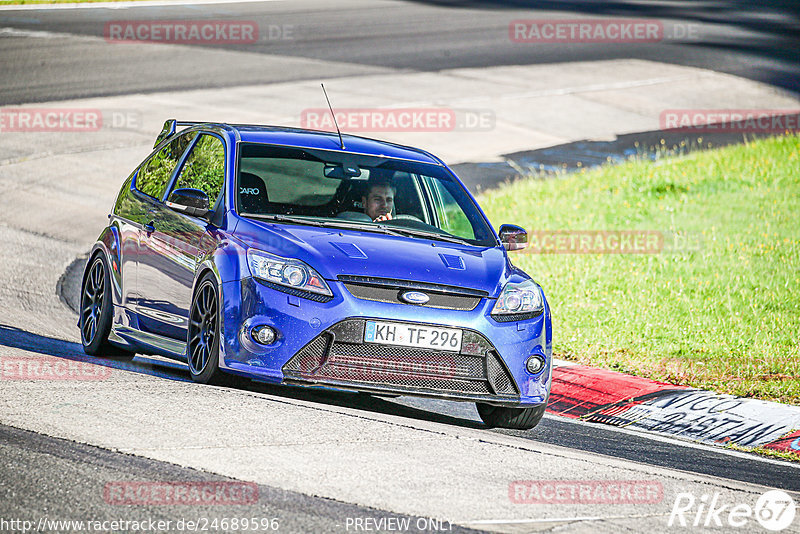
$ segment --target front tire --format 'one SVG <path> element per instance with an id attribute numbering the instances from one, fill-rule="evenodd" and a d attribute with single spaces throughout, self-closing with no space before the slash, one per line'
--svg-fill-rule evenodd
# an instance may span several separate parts
<path id="1" fill-rule="evenodd" d="M 545 403 L 531 408 L 518 408 L 502 407 L 481 403 L 476 403 L 477 410 L 481 418 L 488 428 L 500 428 L 524 430 L 528 430 L 533 428 L 539 423 L 543 416 L 547 406 Z"/>
<path id="2" fill-rule="evenodd" d="M 187 360 L 192 380 L 199 383 L 221 385 L 228 383 L 228 376 L 219 369 L 219 354 L 221 326 L 218 284 L 215 277 L 209 273 L 202 278 L 198 285 L 193 298 L 189 319 L 187 342 Z"/>
<path id="3" fill-rule="evenodd" d="M 107 262 L 102 252 L 95 255 L 83 280 L 81 290 L 79 325 L 84 353 L 94 356 L 113 357 L 123 359 L 131 359 L 134 354 L 112 345 L 108 341 L 113 319 L 113 304 L 110 274 Z"/>

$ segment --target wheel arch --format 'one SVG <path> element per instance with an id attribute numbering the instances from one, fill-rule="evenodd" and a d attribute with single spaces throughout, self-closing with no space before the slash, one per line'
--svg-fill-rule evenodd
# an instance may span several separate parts
<path id="1" fill-rule="evenodd" d="M 193 297 L 201 280 L 208 274 L 213 274 L 218 286 L 221 292 L 222 282 L 222 278 L 216 263 L 207 258 L 199 266 L 196 271 L 192 287 L 192 295 Z"/>
<path id="2" fill-rule="evenodd" d="M 122 299 L 121 257 L 120 252 L 121 250 L 119 232 L 116 227 L 110 226 L 105 228 L 90 250 L 83 271 L 81 282 L 81 287 L 83 287 L 91 265 L 94 260 L 99 254 L 103 255 L 106 261 L 106 265 L 110 268 L 112 287 L 113 305 L 121 305 Z"/>

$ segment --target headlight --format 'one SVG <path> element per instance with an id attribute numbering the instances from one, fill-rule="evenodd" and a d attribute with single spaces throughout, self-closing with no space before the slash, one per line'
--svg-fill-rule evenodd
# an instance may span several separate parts
<path id="1" fill-rule="evenodd" d="M 503 289 L 491 313 L 493 315 L 528 314 L 533 315 L 542 311 L 544 306 L 541 288 L 532 281 L 528 280 L 517 284 L 511 283 L 507 283 Z"/>
<path id="2" fill-rule="evenodd" d="M 310 266 L 299 260 L 283 258 L 266 252 L 250 249 L 247 253 L 249 269 L 253 276 L 262 280 L 287 287 L 329 296 L 333 295 L 323 278 Z"/>

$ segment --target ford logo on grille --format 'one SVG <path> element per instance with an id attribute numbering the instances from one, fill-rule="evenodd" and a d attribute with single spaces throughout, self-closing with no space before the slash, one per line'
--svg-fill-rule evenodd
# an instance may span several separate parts
<path id="1" fill-rule="evenodd" d="M 427 303 L 431 299 L 427 294 L 417 291 L 408 291 L 401 294 L 401 299 L 408 303 L 413 304 L 422 305 Z"/>

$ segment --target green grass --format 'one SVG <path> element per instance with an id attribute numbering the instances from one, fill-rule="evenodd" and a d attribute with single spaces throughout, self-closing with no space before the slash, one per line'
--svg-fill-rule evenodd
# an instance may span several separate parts
<path id="1" fill-rule="evenodd" d="M 729 444 L 725 447 L 732 450 L 754 453 L 762 456 L 781 459 L 796 462 L 800 462 L 800 454 L 789 451 L 781 451 L 770 449 L 763 447 L 744 447 L 733 444 Z"/>
<path id="2" fill-rule="evenodd" d="M 743 396 L 800 404 L 800 136 L 785 136 L 682 156 L 638 161 L 543 179 L 532 177 L 486 193 L 478 199 L 495 226 L 510 221 L 531 230 L 655 230 L 664 233 L 667 250 L 654 254 L 532 254 L 527 249 L 510 257 L 543 286 L 551 306 L 554 328 L 554 352 L 560 358 L 664 381 Z M 674 247 L 676 234 L 680 242 L 689 236 L 695 247 Z"/>

